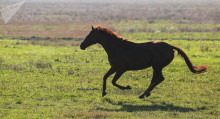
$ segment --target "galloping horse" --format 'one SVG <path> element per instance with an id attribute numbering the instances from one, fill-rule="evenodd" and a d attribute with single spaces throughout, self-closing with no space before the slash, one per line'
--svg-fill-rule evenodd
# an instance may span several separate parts
<path id="1" fill-rule="evenodd" d="M 92 45 L 97 43 L 101 44 L 104 49 L 107 53 L 109 62 L 111 66 L 108 72 L 104 75 L 103 82 L 103 89 L 102 96 L 106 96 L 106 81 L 109 76 L 115 73 L 115 75 L 112 81 L 113 85 L 123 90 L 132 88 L 128 85 L 126 86 L 122 86 L 116 83 L 123 73 L 130 70 L 139 70 L 151 67 L 153 68 L 153 76 L 150 84 L 147 90 L 143 94 L 138 97 L 142 98 L 150 96 L 150 93 L 154 88 L 156 86 L 164 80 L 162 73 L 162 69 L 166 66 L 173 60 L 174 56 L 174 50 L 177 50 L 179 55 L 184 58 L 187 65 L 191 72 L 199 74 L 207 71 L 207 66 L 204 65 L 200 66 L 193 66 L 187 55 L 179 48 L 166 43 L 161 41 L 157 41 L 141 43 L 135 43 L 121 37 L 107 28 L 99 26 L 95 27 L 95 29 L 92 25 L 92 29 L 80 46 L 81 49 L 84 50 L 88 47 Z"/>

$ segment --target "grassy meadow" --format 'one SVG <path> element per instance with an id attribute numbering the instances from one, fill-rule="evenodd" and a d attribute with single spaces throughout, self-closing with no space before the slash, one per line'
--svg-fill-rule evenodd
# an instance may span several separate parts
<path id="1" fill-rule="evenodd" d="M 26 40 L 3 38 L 0 41 L 0 116 L 4 118 L 153 118 L 219 118 L 219 101 L 220 53 L 220 40 L 195 40 L 198 37 L 190 37 L 194 40 L 174 40 L 171 38 L 164 41 L 182 48 L 190 58 L 194 65 L 201 65 L 206 64 L 210 67 L 208 72 L 201 74 L 194 74 L 190 72 L 182 58 L 176 56 L 172 63 L 163 70 L 165 80 L 153 90 L 151 96 L 142 100 L 137 97 L 148 87 L 152 76 L 152 69 L 150 68 L 143 70 L 126 72 L 118 81 L 119 84 L 126 85 L 128 84 L 132 86 L 132 90 L 121 90 L 111 85 L 112 75 L 107 81 L 107 95 L 104 97 L 101 96 L 102 90 L 102 79 L 104 75 L 110 67 L 108 62 L 106 53 L 99 45 L 95 45 L 84 51 L 80 50 L 79 45 L 82 40 Z M 152 41 L 136 37 L 136 34 L 144 34 L 143 38 L 147 38 L 149 34 L 135 31 L 131 33 L 120 33 L 135 42 L 141 42 Z M 172 37 L 172 33 L 168 34 Z M 120 27 L 114 26 L 120 29 Z"/>
<path id="2" fill-rule="evenodd" d="M 42 119 L 47 118 L 53 118 L 57 119 L 69 118 L 86 119 L 113 118 L 124 119 L 128 118 L 135 119 L 170 119 L 174 118 L 179 119 L 209 119 L 220 119 L 220 109 L 220 23 L 220 1 L 214 0 L 131 0 L 112 0 L 108 1 L 100 0 L 26 0 L 25 4 L 20 8 L 7 24 L 4 24 L 3 17 L 0 17 L 0 118 L 10 119 L 13 118 L 23 119 L 38 118 Z M 138 96 L 147 89 L 152 77 L 152 68 L 136 71 L 131 71 L 127 72 L 119 79 L 117 83 L 125 86 L 130 85 L 133 90 L 121 90 L 111 84 L 112 76 L 107 79 L 107 95 L 102 98 L 102 79 L 104 75 L 110 67 L 105 50 L 99 45 L 94 45 L 88 48 L 84 51 L 80 50 L 79 46 L 91 29 L 91 25 L 95 26 L 100 25 L 111 29 L 121 36 L 134 42 L 145 42 L 159 40 L 166 42 L 179 47 L 185 51 L 194 65 L 209 65 L 209 71 L 201 74 L 194 74 L 190 71 L 182 58 L 176 56 L 170 65 L 163 69 L 163 74 L 166 79 L 151 92 L 151 96 L 140 100 Z M 13 4 L 20 0 L 1 0 L 0 5 L 0 9 Z"/>

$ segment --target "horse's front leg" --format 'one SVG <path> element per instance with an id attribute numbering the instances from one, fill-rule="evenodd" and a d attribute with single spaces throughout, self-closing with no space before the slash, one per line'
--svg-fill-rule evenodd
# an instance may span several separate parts
<path id="1" fill-rule="evenodd" d="M 102 94 L 103 98 L 107 93 L 106 92 L 106 81 L 108 77 L 114 73 L 115 73 L 116 70 L 112 67 L 111 67 L 108 72 L 104 75 L 103 80 L 103 90 Z"/>
<path id="2" fill-rule="evenodd" d="M 112 84 L 117 87 L 121 89 L 122 90 L 126 89 L 130 89 L 132 88 L 128 85 L 125 87 L 117 84 L 116 82 L 121 76 L 125 71 L 121 70 L 120 71 L 116 71 L 116 73 L 112 81 Z"/>

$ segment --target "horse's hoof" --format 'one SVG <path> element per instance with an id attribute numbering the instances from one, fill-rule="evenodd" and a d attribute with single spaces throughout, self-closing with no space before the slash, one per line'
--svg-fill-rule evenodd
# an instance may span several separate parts
<path id="1" fill-rule="evenodd" d="M 104 92 L 102 93 L 102 97 L 103 97 L 108 93 Z"/>
<path id="2" fill-rule="evenodd" d="M 127 85 L 126 89 L 132 89 L 131 86 Z"/>
<path id="3" fill-rule="evenodd" d="M 150 93 L 148 93 L 147 92 L 146 97 L 148 97 L 152 94 Z"/>
<path id="4" fill-rule="evenodd" d="M 140 95 L 139 98 L 142 99 L 144 98 L 144 95 Z"/>

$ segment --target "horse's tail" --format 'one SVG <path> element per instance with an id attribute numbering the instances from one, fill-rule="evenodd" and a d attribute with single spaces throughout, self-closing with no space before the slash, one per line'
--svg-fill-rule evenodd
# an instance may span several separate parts
<path id="1" fill-rule="evenodd" d="M 193 66 L 193 65 L 188 57 L 183 50 L 177 47 L 173 46 L 172 45 L 173 49 L 174 49 L 178 51 L 178 55 L 179 55 L 184 58 L 185 61 L 191 72 L 198 74 L 205 72 L 208 70 L 208 66 L 204 65 L 198 66 Z"/>

